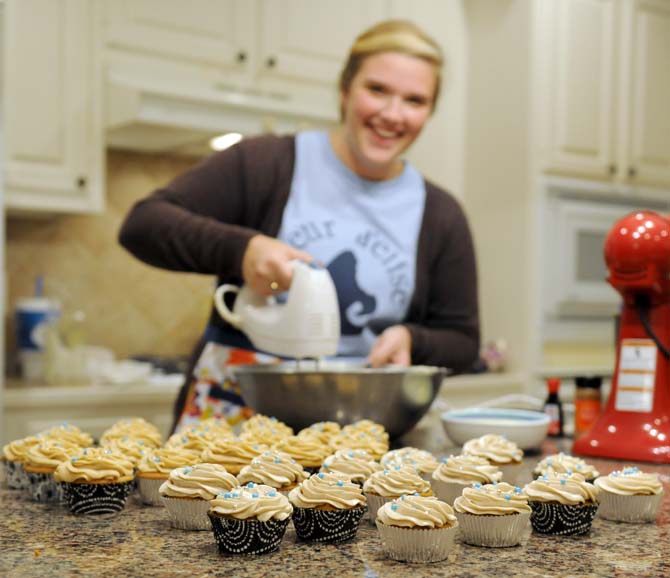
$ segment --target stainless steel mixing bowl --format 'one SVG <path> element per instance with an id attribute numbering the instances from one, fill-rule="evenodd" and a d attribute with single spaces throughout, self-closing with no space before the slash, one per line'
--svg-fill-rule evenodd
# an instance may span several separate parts
<path id="1" fill-rule="evenodd" d="M 384 425 L 392 438 L 398 437 L 410 430 L 426 412 L 435 398 L 447 371 L 442 368 L 422 366 L 370 368 L 351 363 L 302 361 L 262 365 L 236 366 L 234 370 L 245 402 L 257 412 L 279 419 L 297 431 L 319 421 L 336 421 L 343 425 L 367 418 Z"/>

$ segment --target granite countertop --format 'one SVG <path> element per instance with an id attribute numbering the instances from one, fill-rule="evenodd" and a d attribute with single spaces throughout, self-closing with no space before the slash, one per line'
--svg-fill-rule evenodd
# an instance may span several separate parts
<path id="1" fill-rule="evenodd" d="M 258 557 L 222 557 L 217 552 L 211 532 L 191 532 L 171 528 L 164 508 L 143 506 L 132 496 L 123 512 L 111 517 L 76 517 L 64 507 L 33 503 L 17 491 L 0 490 L 0 573 L 3 577 L 82 576 L 248 576 L 255 578 L 266 576 L 359 576 L 364 578 L 419 576 L 556 576 L 603 577 L 607 576 L 670 577 L 670 487 L 670 465 L 636 464 L 645 471 L 660 472 L 666 496 L 655 524 L 630 524 L 610 522 L 596 518 L 589 535 L 578 537 L 555 537 L 532 534 L 529 526 L 522 545 L 511 548 L 488 549 L 459 544 L 446 562 L 422 565 L 408 565 L 385 558 L 376 529 L 365 518 L 354 541 L 337 545 L 314 545 L 298 542 L 290 525 L 278 552 Z M 439 457 L 458 452 L 459 448 L 447 447 L 444 436 L 436 431 L 414 432 L 401 441 L 406 445 L 416 445 L 430 449 Z M 530 472 L 542 455 L 570 450 L 570 440 L 547 440 L 538 454 L 526 456 L 519 485 L 531 480 Z M 603 474 L 624 466 L 622 462 L 587 458 Z"/>

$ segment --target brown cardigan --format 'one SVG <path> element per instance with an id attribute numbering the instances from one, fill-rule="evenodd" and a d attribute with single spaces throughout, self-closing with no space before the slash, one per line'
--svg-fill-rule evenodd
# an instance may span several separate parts
<path id="1" fill-rule="evenodd" d="M 294 136 L 263 136 L 244 140 L 230 149 L 214 154 L 134 206 L 123 224 L 119 237 L 120 243 L 136 257 L 151 265 L 169 270 L 217 275 L 220 283 L 241 283 L 241 262 L 249 239 L 259 232 L 276 237 L 290 191 L 295 155 Z M 472 240 L 466 218 L 457 201 L 449 194 L 426 180 L 426 200 L 417 252 L 415 288 L 405 322 L 412 335 L 412 363 L 447 367 L 460 371 L 468 368 L 477 357 L 479 348 L 479 332 L 476 265 Z M 213 310 L 210 321 L 220 326 L 226 325 Z"/>

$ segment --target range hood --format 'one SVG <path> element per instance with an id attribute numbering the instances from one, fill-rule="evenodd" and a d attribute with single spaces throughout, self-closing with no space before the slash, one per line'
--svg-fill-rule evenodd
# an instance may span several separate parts
<path id="1" fill-rule="evenodd" d="M 212 137 L 225 132 L 238 132 L 245 135 L 273 132 L 279 134 L 308 129 L 330 129 L 337 123 L 336 108 L 332 106 L 332 114 L 294 102 L 285 95 L 238 90 L 167 85 L 110 74 L 105 81 L 106 106 L 105 111 L 106 143 L 108 147 L 144 152 L 204 155 L 211 153 L 208 143 Z"/>

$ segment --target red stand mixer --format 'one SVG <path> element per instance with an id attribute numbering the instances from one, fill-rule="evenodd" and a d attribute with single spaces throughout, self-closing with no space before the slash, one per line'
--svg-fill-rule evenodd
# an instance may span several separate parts
<path id="1" fill-rule="evenodd" d="M 624 298 L 618 337 L 616 363 L 610 396 L 605 409 L 591 430 L 573 442 L 573 453 L 578 454 L 647 462 L 670 463 L 670 220 L 654 212 L 640 211 L 625 216 L 612 227 L 605 244 L 605 258 L 609 271 L 608 281 Z"/>

